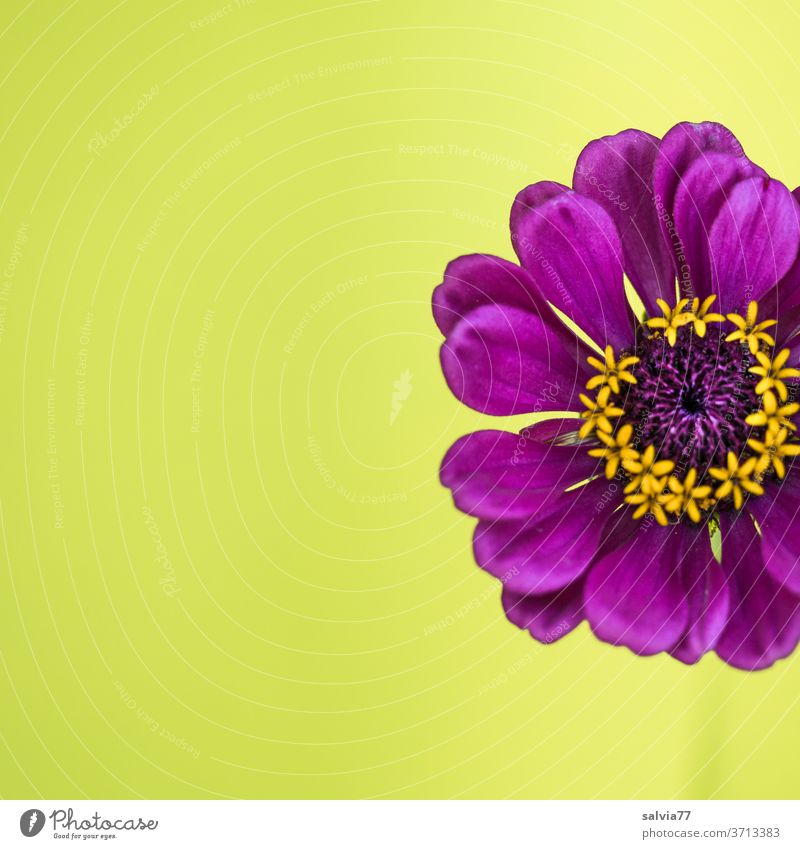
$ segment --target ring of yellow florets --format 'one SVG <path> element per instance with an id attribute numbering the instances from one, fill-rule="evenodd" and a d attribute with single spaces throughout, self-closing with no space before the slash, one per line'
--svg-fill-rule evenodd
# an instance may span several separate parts
<path id="1" fill-rule="evenodd" d="M 586 383 L 587 394 L 579 395 L 586 409 L 580 416 L 585 420 L 578 434 L 583 439 L 593 437 L 599 444 L 589 450 L 590 455 L 605 461 L 605 474 L 610 480 L 619 474 L 625 480 L 624 500 L 635 507 L 634 519 L 651 514 L 662 526 L 686 516 L 696 524 L 723 506 L 743 507 L 745 496 L 762 496 L 764 477 L 771 473 L 782 479 L 785 474 L 785 458 L 800 455 L 800 443 L 795 439 L 797 427 L 791 419 L 800 409 L 800 404 L 790 401 L 785 379 L 800 377 L 800 370 L 785 367 L 791 351 L 784 349 L 775 354 L 775 339 L 765 330 L 777 323 L 772 320 L 757 322 L 758 308 L 756 301 L 750 302 L 744 316 L 734 313 L 725 316 L 710 311 L 716 296 L 710 296 L 700 303 L 699 298 L 679 300 L 673 309 L 660 298 L 657 302 L 664 315 L 644 320 L 644 326 L 652 339 L 662 335 L 674 348 L 679 334 L 695 332 L 701 338 L 706 335 L 708 324 L 730 321 L 736 328 L 724 337 L 725 344 L 745 345 L 758 364 L 747 370 L 760 378 L 753 388 L 760 401 L 759 409 L 744 419 L 756 435 L 747 439 L 747 449 L 738 456 L 728 450 L 725 467 L 711 466 L 706 469 L 688 468 L 680 477 L 676 474 L 674 460 L 659 457 L 655 445 L 637 445 L 632 424 L 626 423 L 623 396 L 625 384 L 636 384 L 635 367 L 640 358 L 628 355 L 618 359 L 612 347 L 606 346 L 603 360 L 590 355 L 587 362 L 599 372 Z"/>

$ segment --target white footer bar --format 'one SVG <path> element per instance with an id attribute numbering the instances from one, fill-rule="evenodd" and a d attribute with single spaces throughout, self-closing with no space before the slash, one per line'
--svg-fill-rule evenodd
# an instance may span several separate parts
<path id="1" fill-rule="evenodd" d="M 554 849 L 578 847 L 705 847 L 800 847 L 800 803 L 792 801 L 681 801 L 241 801 L 22 801 L 0 801 L 0 846 L 81 845 L 128 847 L 312 847 L 316 849 L 473 849 Z"/>

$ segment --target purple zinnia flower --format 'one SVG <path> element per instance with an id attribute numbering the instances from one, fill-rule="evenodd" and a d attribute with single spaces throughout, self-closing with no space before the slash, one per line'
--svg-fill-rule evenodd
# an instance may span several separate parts
<path id="1" fill-rule="evenodd" d="M 520 265 L 482 253 L 452 260 L 433 296 L 433 316 L 444 335 L 440 361 L 449 387 L 461 402 L 489 415 L 551 414 L 517 434 L 492 429 L 469 434 L 455 442 L 442 461 L 441 478 L 459 509 L 478 519 L 473 547 L 478 564 L 503 582 L 502 600 L 508 619 L 543 643 L 558 639 L 586 619 L 596 637 L 646 656 L 664 651 L 690 664 L 712 649 L 731 666 L 758 670 L 791 653 L 800 638 L 800 464 L 796 424 L 800 342 L 800 189 L 793 193 L 748 159 L 731 131 L 716 123 L 681 123 L 660 139 L 634 128 L 590 143 L 579 156 L 571 187 L 544 181 L 522 189 L 511 206 L 510 233 Z"/>

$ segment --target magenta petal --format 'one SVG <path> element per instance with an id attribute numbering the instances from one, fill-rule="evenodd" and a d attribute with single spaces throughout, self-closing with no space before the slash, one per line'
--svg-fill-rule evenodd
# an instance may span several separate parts
<path id="1" fill-rule="evenodd" d="M 511 208 L 510 217 L 510 232 L 512 244 L 516 247 L 520 238 L 519 223 L 529 212 L 557 195 L 569 191 L 568 187 L 554 181 L 541 181 L 524 188 L 517 194 Z"/>
<path id="2" fill-rule="evenodd" d="M 797 257 L 800 246 L 800 208 L 789 190 L 778 181 L 755 177 L 738 183 L 732 188 L 713 225 L 709 237 L 709 248 L 712 266 L 712 291 L 718 295 L 718 305 L 722 313 L 737 309 L 744 309 L 750 300 L 758 300 L 788 272 Z"/>
<path id="3" fill-rule="evenodd" d="M 599 478 L 582 488 L 550 499 L 549 506 L 527 521 L 482 521 L 478 523 L 473 540 L 475 557 L 479 565 L 491 574 L 501 579 L 508 589 L 519 594 L 544 594 L 561 589 L 583 574 L 597 551 L 606 530 L 607 518 L 614 506 L 603 501 L 603 496 L 610 488 L 610 482 Z M 613 500 L 618 503 L 620 488 L 617 485 Z"/>
<path id="4" fill-rule="evenodd" d="M 474 254 L 459 257 L 448 264 L 445 270 L 443 282 L 433 292 L 433 316 L 440 329 L 445 337 L 464 316 L 479 307 L 489 304 L 498 304 L 518 307 L 541 315 L 544 320 L 558 321 L 542 297 L 530 275 L 518 265 L 493 255 Z"/>
<path id="5" fill-rule="evenodd" d="M 716 645 L 716 652 L 726 662 L 740 669 L 753 670 L 769 667 L 777 660 L 791 654 L 800 639 L 800 597 L 791 592 L 774 579 L 765 567 L 758 533 L 750 516 L 745 513 L 721 515 L 722 550 L 722 568 L 727 578 L 730 596 L 730 613 L 728 622 Z"/>
<path id="6" fill-rule="evenodd" d="M 524 431 L 519 435 L 496 430 L 487 430 L 469 434 L 456 441 L 444 457 L 440 473 L 441 484 L 451 489 L 456 506 L 462 511 L 483 519 L 519 519 L 532 517 L 535 513 L 552 509 L 552 501 L 567 489 L 597 473 L 599 461 L 589 456 L 584 445 L 563 447 L 535 441 Z"/>
<path id="7" fill-rule="evenodd" d="M 689 613 L 687 630 L 671 654 L 686 664 L 694 664 L 707 652 L 713 649 L 726 623 L 729 609 L 729 594 L 725 576 L 714 556 L 710 543 L 708 530 L 705 526 L 697 527 L 684 527 L 678 557 L 678 564 L 688 605 Z"/>
<path id="8" fill-rule="evenodd" d="M 712 226 L 720 210 L 736 184 L 754 176 L 766 176 L 762 170 L 743 157 L 725 153 L 709 152 L 697 158 L 686 171 L 676 190 L 674 201 L 674 222 L 680 242 L 675 253 L 682 296 L 690 297 L 696 295 L 703 299 L 714 292 L 713 287 L 709 240 Z M 719 304 L 715 304 L 715 310 L 719 312 Z"/>
<path id="9" fill-rule="evenodd" d="M 675 267 L 668 242 L 662 233 L 653 196 L 652 183 L 653 168 L 659 147 L 659 139 L 643 131 L 629 129 L 614 135 L 594 140 L 586 146 L 578 158 L 573 179 L 575 189 L 600 204 L 612 218 L 619 232 L 623 250 L 625 271 L 641 297 L 649 314 L 660 314 L 655 299 L 661 298 L 672 304 L 675 296 Z"/>
<path id="10" fill-rule="evenodd" d="M 800 464 L 794 464 L 793 468 L 787 470 L 786 478 L 782 481 L 773 483 L 762 496 L 749 499 L 748 507 L 758 523 L 762 537 L 762 550 L 766 568 L 777 582 L 793 592 L 800 595 L 800 535 L 796 530 L 800 517 Z"/>
<path id="11" fill-rule="evenodd" d="M 555 642 L 573 630 L 583 619 L 583 588 L 582 581 L 578 580 L 555 592 L 541 595 L 521 595 L 504 587 L 502 594 L 502 602 L 507 618 L 519 628 L 526 630 L 538 641 L 547 644 Z"/>
<path id="12" fill-rule="evenodd" d="M 549 418 L 527 426 L 520 434 L 539 442 L 552 442 L 556 444 L 573 444 L 577 436 L 577 432 L 584 421 L 578 418 Z"/>
<path id="13" fill-rule="evenodd" d="M 779 320 L 778 326 L 774 329 L 773 336 L 775 337 L 778 348 L 789 347 L 792 352 L 790 359 L 790 363 L 793 367 L 797 367 L 800 356 L 800 315 L 800 304 L 787 311 L 782 314 L 783 321 Z M 788 382 L 794 382 L 797 380 L 793 378 Z"/>
<path id="14" fill-rule="evenodd" d="M 661 226 L 670 244 L 674 244 L 674 236 L 668 231 L 674 223 L 673 212 L 675 195 L 682 178 L 694 161 L 705 154 L 713 152 L 726 153 L 745 158 L 741 144 L 731 131 L 722 125 L 714 122 L 693 123 L 683 122 L 672 127 L 662 139 L 654 166 L 653 175 L 653 186 L 656 204 L 662 216 Z"/>
<path id="15" fill-rule="evenodd" d="M 476 410 L 493 415 L 510 415 L 551 411 L 577 411 L 586 409 L 578 397 L 588 377 L 588 368 L 583 357 L 583 345 L 574 337 L 565 345 L 564 334 L 535 314 L 512 307 L 488 305 L 476 308 L 461 320 L 447 338 L 441 349 L 441 363 L 448 385 L 459 400 Z"/>
<path id="16" fill-rule="evenodd" d="M 584 610 L 593 631 L 600 639 L 616 645 L 625 645 L 637 654 L 648 655 L 672 649 L 685 633 L 689 619 L 689 609 L 677 561 L 685 528 L 679 526 L 661 527 L 652 520 L 644 519 L 627 542 L 601 556 L 588 572 L 584 596 Z"/>
<path id="17" fill-rule="evenodd" d="M 759 305 L 761 314 L 765 317 L 776 319 L 778 323 L 770 332 L 775 338 L 778 346 L 782 346 L 800 331 L 800 256 L 797 257 L 791 267 L 778 284 L 766 293 Z M 800 205 L 800 187 L 791 192 L 796 202 Z"/>
<path id="18" fill-rule="evenodd" d="M 798 260 L 780 282 L 764 296 L 759 304 L 759 315 L 775 319 L 778 323 L 768 331 L 775 338 L 778 348 L 783 347 L 800 331 L 800 260 Z M 795 338 L 794 344 L 798 343 Z"/>
<path id="19" fill-rule="evenodd" d="M 519 219 L 515 248 L 522 264 L 530 273 L 546 299 L 573 320 L 602 348 L 611 343 L 617 350 L 632 345 L 634 323 L 624 292 L 620 242 L 614 222 L 599 204 L 573 191 L 559 193 Z"/>

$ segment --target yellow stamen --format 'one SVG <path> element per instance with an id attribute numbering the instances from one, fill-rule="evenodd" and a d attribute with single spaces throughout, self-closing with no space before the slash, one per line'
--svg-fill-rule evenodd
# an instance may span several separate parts
<path id="1" fill-rule="evenodd" d="M 605 362 L 591 356 L 587 358 L 589 363 L 601 373 L 589 379 L 586 387 L 591 390 L 607 383 L 615 394 L 620 394 L 620 379 L 633 385 L 637 382 L 635 377 L 627 369 L 639 361 L 638 357 L 632 356 L 624 357 L 617 363 L 612 346 L 608 345 L 605 350 Z"/>
<path id="2" fill-rule="evenodd" d="M 747 344 L 751 352 L 754 356 L 758 351 L 762 341 L 771 346 L 775 345 L 774 337 L 762 331 L 766 328 L 778 324 L 774 319 L 756 323 L 758 308 L 757 301 L 751 301 L 748 305 L 746 316 L 743 317 L 735 313 L 728 313 L 727 318 L 739 329 L 727 335 L 725 341 L 731 342 L 740 341 Z"/>
<path id="3" fill-rule="evenodd" d="M 664 487 L 664 477 L 674 469 L 674 462 L 669 460 L 656 461 L 655 456 L 655 448 L 651 445 L 635 459 L 622 460 L 622 465 L 629 473 L 631 480 L 624 490 L 627 495 L 638 490 L 647 494 L 660 493 Z"/>
<path id="4" fill-rule="evenodd" d="M 677 337 L 677 329 L 693 321 L 694 317 L 691 312 L 683 312 L 688 302 L 688 298 L 680 299 L 673 310 L 664 300 L 660 298 L 656 301 L 664 316 L 649 319 L 644 323 L 649 327 L 655 329 L 662 329 L 671 346 L 675 345 Z"/>
<path id="5" fill-rule="evenodd" d="M 716 504 L 716 501 L 712 494 L 706 497 L 701 499 L 697 502 L 698 506 L 701 511 L 711 511 Z"/>
<path id="6" fill-rule="evenodd" d="M 718 313 L 712 313 L 708 311 L 713 303 L 716 299 L 716 295 L 710 295 L 700 304 L 699 298 L 695 297 L 689 310 L 692 315 L 692 323 L 696 334 L 701 338 L 705 336 L 708 324 L 714 322 L 723 322 L 726 317 Z"/>
<path id="7" fill-rule="evenodd" d="M 663 477 L 660 482 L 662 487 L 658 492 L 646 493 L 642 491 L 627 495 L 624 500 L 628 503 L 633 505 L 637 505 L 637 509 L 633 512 L 633 518 L 638 519 L 649 513 L 653 516 L 660 525 L 665 526 L 668 524 L 668 519 L 664 510 L 664 502 L 670 496 L 663 492 L 664 484 Z"/>
<path id="8" fill-rule="evenodd" d="M 595 400 L 583 394 L 578 395 L 587 408 L 581 415 L 586 421 L 579 431 L 579 436 L 584 439 L 595 430 L 611 433 L 613 429 L 610 419 L 623 415 L 623 410 L 610 404 L 610 393 L 612 389 L 608 386 L 604 386 L 598 394 Z"/>
<path id="9" fill-rule="evenodd" d="M 755 392 L 760 395 L 771 389 L 775 389 L 781 401 L 787 401 L 788 391 L 783 379 L 793 377 L 800 377 L 800 370 L 793 368 L 785 368 L 784 366 L 790 354 L 789 348 L 784 348 L 776 355 L 771 362 L 769 357 L 766 353 L 759 351 L 754 354 L 760 365 L 749 368 L 749 372 L 762 377 L 755 388 Z"/>
<path id="10" fill-rule="evenodd" d="M 750 479 L 751 475 L 756 471 L 757 457 L 751 457 L 740 464 L 739 460 L 733 452 L 729 451 L 727 455 L 727 468 L 723 469 L 713 467 L 709 469 L 709 474 L 721 483 L 714 494 L 717 499 L 721 500 L 728 497 L 732 497 L 736 509 L 741 509 L 744 500 L 743 491 L 756 495 L 761 495 L 764 491 L 763 487 L 757 482 Z"/>
<path id="11" fill-rule="evenodd" d="M 675 514 L 686 512 L 695 523 L 699 523 L 701 519 L 701 509 L 706 509 L 705 506 L 713 488 L 707 485 L 696 486 L 697 474 L 696 469 L 692 468 L 687 473 L 682 483 L 674 476 L 670 477 L 668 483 L 670 494 L 664 505 L 666 510 Z"/>
<path id="12" fill-rule="evenodd" d="M 762 408 L 757 412 L 747 416 L 745 420 L 748 425 L 759 427 L 765 427 L 771 432 L 776 433 L 783 427 L 796 430 L 796 426 L 788 418 L 800 410 L 800 404 L 795 403 L 780 405 L 774 393 L 768 390 L 762 395 Z"/>
<path id="13" fill-rule="evenodd" d="M 639 452 L 628 445 L 633 433 L 632 425 L 624 425 L 612 436 L 598 429 L 596 435 L 607 447 L 590 449 L 588 453 L 592 456 L 606 459 L 605 477 L 612 479 L 618 470 L 621 462 L 628 460 L 634 460 L 638 458 Z"/>
<path id="14" fill-rule="evenodd" d="M 790 434 L 786 428 L 781 428 L 777 431 L 767 430 L 763 442 L 752 438 L 747 440 L 747 445 L 760 455 L 757 459 L 756 468 L 758 474 L 763 476 L 771 465 L 778 478 L 782 479 L 785 474 L 785 465 L 783 461 L 783 457 L 792 457 L 800 455 L 800 444 L 794 443 L 785 444 Z"/>

